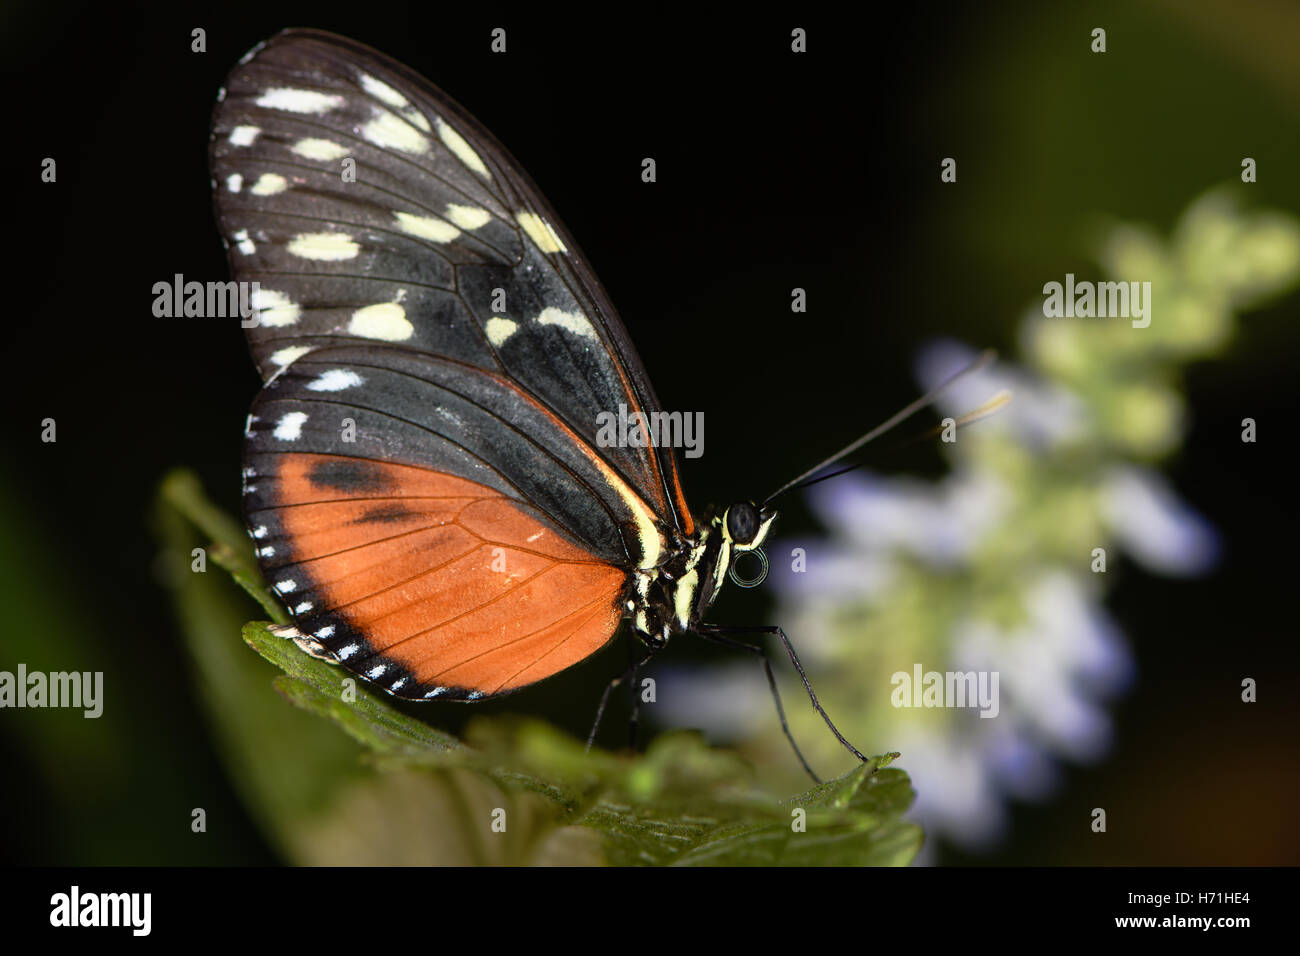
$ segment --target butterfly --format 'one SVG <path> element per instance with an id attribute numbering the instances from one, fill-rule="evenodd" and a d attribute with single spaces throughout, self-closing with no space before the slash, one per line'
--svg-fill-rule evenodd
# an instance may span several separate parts
<path id="1" fill-rule="evenodd" d="M 747 585 L 734 566 L 744 555 L 758 556 L 778 514 L 769 503 L 743 499 L 697 518 L 686 501 L 672 444 L 600 442 L 598 417 L 621 407 L 648 417 L 661 408 L 628 333 L 570 233 L 507 149 L 454 101 L 410 69 L 354 41 L 317 31 L 292 29 L 253 49 L 231 72 L 213 114 L 210 153 L 217 218 L 234 278 L 255 285 L 247 341 L 264 383 L 247 419 L 243 475 L 244 516 L 262 571 L 294 620 L 284 634 L 401 699 L 479 701 L 518 691 L 582 661 L 611 641 L 625 619 L 641 652 L 631 674 L 678 634 L 692 634 L 760 657 L 794 752 L 768 656 L 738 635 L 779 635 L 821 716 L 846 748 L 865 761 L 827 717 L 780 627 L 724 627 L 703 621 L 728 576 Z"/>

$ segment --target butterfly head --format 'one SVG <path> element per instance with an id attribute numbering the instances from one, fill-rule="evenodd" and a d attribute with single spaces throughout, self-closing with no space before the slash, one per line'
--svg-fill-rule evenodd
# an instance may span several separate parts
<path id="1" fill-rule="evenodd" d="M 740 501 L 727 508 L 720 522 L 725 539 L 735 551 L 751 551 L 759 548 L 764 542 L 777 515 L 776 511 L 763 508 L 750 501 Z"/>

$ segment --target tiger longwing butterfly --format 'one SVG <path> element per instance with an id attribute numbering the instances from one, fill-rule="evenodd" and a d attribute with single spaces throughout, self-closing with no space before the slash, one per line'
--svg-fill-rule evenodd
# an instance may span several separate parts
<path id="1" fill-rule="evenodd" d="M 685 632 L 758 654 L 776 691 L 766 654 L 732 634 L 778 633 L 797 668 L 799 662 L 780 628 L 724 628 L 702 622 L 738 554 L 759 552 L 777 512 L 747 499 L 698 522 L 687 505 L 672 447 L 600 447 L 597 414 L 620 407 L 649 414 L 660 406 L 627 332 L 573 239 L 520 166 L 494 138 L 451 99 L 408 68 L 351 40 L 316 31 L 292 30 L 257 47 L 232 71 L 215 110 L 210 144 L 217 216 L 235 279 L 258 283 L 248 344 L 265 383 L 247 418 L 243 509 L 262 570 L 295 621 L 284 633 L 400 698 L 476 701 L 516 691 L 578 663 L 608 643 L 626 617 L 648 656 Z M 842 743 L 864 760 L 832 724 L 808 687 L 810 698 Z"/>

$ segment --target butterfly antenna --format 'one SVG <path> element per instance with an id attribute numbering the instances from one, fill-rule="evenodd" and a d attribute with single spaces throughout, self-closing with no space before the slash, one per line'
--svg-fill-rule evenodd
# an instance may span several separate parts
<path id="1" fill-rule="evenodd" d="M 853 453 L 868 443 L 889 431 L 918 412 L 933 404 L 949 387 L 961 378 L 983 369 L 996 358 L 996 352 L 990 349 L 984 351 L 974 362 L 954 374 L 930 391 L 909 404 L 892 416 L 851 443 L 782 486 L 762 502 L 763 507 L 786 492 L 836 476 L 860 466 L 852 466 L 829 475 L 813 478 L 818 472 Z M 1007 402 L 1003 401 L 985 414 L 991 414 Z M 977 411 L 988 408 L 987 404 Z"/>
<path id="2" fill-rule="evenodd" d="M 1002 390 L 982 406 L 953 421 L 953 427 L 962 428 L 992 415 L 1008 404 L 1014 395 L 1008 390 Z M 814 478 L 797 485 L 798 488 L 806 488 L 856 470 L 865 466 L 866 462 L 860 462 Z M 943 432 L 947 425 L 939 424 L 912 438 L 898 443 L 894 448 L 899 448 L 930 439 Z"/>

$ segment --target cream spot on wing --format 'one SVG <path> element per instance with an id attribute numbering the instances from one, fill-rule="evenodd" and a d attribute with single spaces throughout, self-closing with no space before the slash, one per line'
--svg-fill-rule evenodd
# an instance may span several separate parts
<path id="1" fill-rule="evenodd" d="M 242 147 L 250 146 L 261 132 L 260 128 L 252 125 L 242 125 L 233 128 L 228 139 L 231 145 Z"/>
<path id="2" fill-rule="evenodd" d="M 306 413 L 296 411 L 286 413 L 278 421 L 273 433 L 274 438 L 283 441 L 295 441 L 301 436 L 302 425 L 306 422 L 308 417 Z"/>
<path id="3" fill-rule="evenodd" d="M 482 160 L 463 137 L 453 128 L 439 117 L 437 123 L 439 136 L 448 149 L 465 165 L 486 178 L 491 179 L 490 174 Z"/>
<path id="4" fill-rule="evenodd" d="M 364 90 L 386 104 L 399 110 L 403 118 L 426 132 L 432 130 L 428 121 L 402 93 L 376 78 L 363 73 L 358 76 Z"/>
<path id="5" fill-rule="evenodd" d="M 278 291 L 259 287 L 253 293 L 250 304 L 258 314 L 260 326 L 281 327 L 296 323 L 300 315 L 300 307 L 285 294 Z"/>
<path id="6" fill-rule="evenodd" d="M 360 246 L 348 235 L 340 233 L 304 233 L 296 236 L 287 246 L 288 252 L 299 257 L 320 261 L 340 261 L 355 258 L 359 252 Z"/>
<path id="7" fill-rule="evenodd" d="M 305 386 L 309 390 L 323 392 L 334 392 L 361 385 L 365 382 L 362 377 L 354 371 L 346 369 L 329 369 Z"/>
<path id="8" fill-rule="evenodd" d="M 256 245 L 249 237 L 246 229 L 237 231 L 233 234 L 232 238 L 236 242 L 238 251 L 243 255 L 253 255 L 256 251 Z"/>
<path id="9" fill-rule="evenodd" d="M 572 334 L 595 339 L 597 335 L 588 318 L 580 312 L 566 312 L 554 307 L 547 307 L 538 316 L 536 320 L 539 324 L 559 326 Z"/>
<path id="10" fill-rule="evenodd" d="M 256 105 L 265 108 L 277 109 L 302 114 L 322 114 L 343 105 L 345 101 L 342 95 L 322 93 L 317 91 L 283 87 L 267 89 L 256 101 Z"/>
<path id="11" fill-rule="evenodd" d="M 298 358 L 299 358 L 313 350 L 311 346 L 290 346 L 278 350 L 270 355 L 270 361 L 281 367 L 289 365 Z"/>
<path id="12" fill-rule="evenodd" d="M 330 140 L 321 138 L 305 138 L 295 143 L 291 148 L 291 152 L 308 159 L 322 161 L 330 161 L 339 159 L 349 154 L 347 148 Z"/>
<path id="13" fill-rule="evenodd" d="M 512 335 L 518 330 L 518 323 L 510 319 L 494 316 L 485 323 L 485 332 L 491 344 L 498 348 Z"/>
<path id="14" fill-rule="evenodd" d="M 409 234 L 440 243 L 451 242 L 460 235 L 460 230 L 445 220 L 419 216 L 402 212 L 396 212 L 395 216 L 401 229 Z"/>
<path id="15" fill-rule="evenodd" d="M 354 335 L 386 341 L 403 341 L 411 338 L 414 333 L 414 326 L 406 317 L 404 308 L 395 302 L 367 306 L 357 310 L 353 313 L 348 326 L 348 332 Z"/>
<path id="16" fill-rule="evenodd" d="M 490 220 L 491 216 L 487 210 L 478 207 L 454 204 L 447 205 L 447 217 L 460 228 L 471 231 L 480 228 Z"/>
<path id="17" fill-rule="evenodd" d="M 414 107 L 408 99 L 386 83 L 367 74 L 360 73 L 361 87 L 376 99 L 388 104 L 402 114 L 403 119 L 428 133 L 429 129 L 429 121 L 424 119 L 424 114 Z"/>
<path id="18" fill-rule="evenodd" d="M 362 136 L 375 145 L 384 148 L 391 148 L 414 154 L 421 154 L 427 152 L 430 146 L 428 138 L 401 117 L 389 111 L 376 108 L 374 112 L 374 118 L 361 129 Z"/>
<path id="19" fill-rule="evenodd" d="M 537 247 L 544 253 L 562 253 L 568 251 L 551 225 L 534 213 L 520 210 L 517 214 L 517 221 Z"/>
<path id="20" fill-rule="evenodd" d="M 387 84 L 365 73 L 360 73 L 359 81 L 366 92 L 390 106 L 401 108 L 411 105 L 405 96 Z"/>
<path id="21" fill-rule="evenodd" d="M 268 196 L 278 194 L 288 188 L 288 182 L 284 177 L 274 173 L 263 173 L 255 184 L 251 187 L 250 192 L 258 196 Z"/>
<path id="22" fill-rule="evenodd" d="M 226 182 L 228 191 L 232 193 L 239 193 L 242 187 L 243 178 L 241 174 L 237 173 L 233 173 L 227 177 Z"/>

